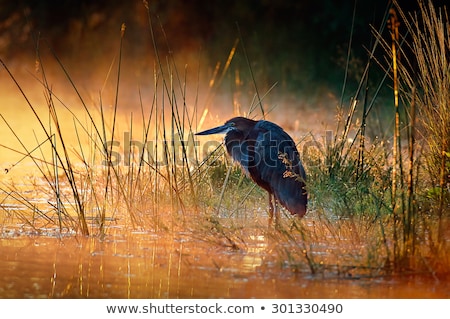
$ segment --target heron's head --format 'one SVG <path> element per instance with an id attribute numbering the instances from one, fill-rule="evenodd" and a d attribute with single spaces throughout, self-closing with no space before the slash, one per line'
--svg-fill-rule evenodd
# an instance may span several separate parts
<path id="1" fill-rule="evenodd" d="M 221 134 L 225 134 L 231 131 L 239 131 L 243 133 L 246 133 L 252 129 L 256 125 L 257 121 L 242 117 L 236 117 L 229 120 L 223 125 L 203 131 L 196 133 L 196 135 L 202 135 Z"/>

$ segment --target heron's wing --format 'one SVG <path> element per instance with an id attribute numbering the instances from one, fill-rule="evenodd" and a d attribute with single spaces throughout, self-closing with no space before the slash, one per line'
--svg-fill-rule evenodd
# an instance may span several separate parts
<path id="1" fill-rule="evenodd" d="M 255 139 L 255 147 L 259 147 L 259 152 L 264 151 L 267 157 L 270 152 L 270 165 L 279 167 L 279 162 L 285 163 L 279 168 L 287 169 L 300 176 L 304 179 L 306 178 L 303 166 L 295 143 L 291 137 L 279 126 L 274 123 L 267 121 L 259 121 L 255 127 L 255 129 L 258 133 Z M 271 149 L 267 149 L 268 145 Z"/>
<path id="2" fill-rule="evenodd" d="M 291 137 L 280 127 L 273 123 L 265 121 L 260 121 L 251 132 L 249 138 L 255 141 L 253 149 L 249 149 L 249 160 L 251 160 L 248 170 L 255 182 L 274 195 L 279 202 L 292 213 L 302 215 L 306 212 L 307 197 L 304 189 L 305 173 L 295 144 Z"/>

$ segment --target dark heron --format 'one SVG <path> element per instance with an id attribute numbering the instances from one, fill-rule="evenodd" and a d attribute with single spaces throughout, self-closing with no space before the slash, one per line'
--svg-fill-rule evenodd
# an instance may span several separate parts
<path id="1" fill-rule="evenodd" d="M 269 193 L 269 215 L 271 221 L 275 213 L 276 220 L 279 214 L 277 207 L 277 201 L 292 214 L 301 217 L 306 214 L 307 204 L 307 193 L 305 189 L 306 176 L 295 144 L 291 137 L 279 126 L 274 123 L 264 120 L 256 121 L 242 117 L 236 117 L 227 121 L 224 125 L 200 132 L 195 135 L 205 135 L 225 133 L 225 144 L 228 154 L 241 165 L 246 174 L 252 178 L 254 182 Z"/>

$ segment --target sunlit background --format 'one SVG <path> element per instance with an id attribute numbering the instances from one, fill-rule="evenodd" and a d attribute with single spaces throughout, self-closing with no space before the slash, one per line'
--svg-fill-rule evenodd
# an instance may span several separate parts
<path id="1" fill-rule="evenodd" d="M 119 121 L 117 139 L 123 143 L 122 131 L 129 131 L 134 118 L 149 110 L 155 93 L 155 75 L 158 69 L 156 51 L 163 66 L 171 65 L 166 74 L 172 74 L 172 85 L 183 98 L 192 115 L 195 109 L 195 122 L 204 127 L 205 122 L 221 123 L 233 115 L 247 115 L 258 119 L 262 118 L 261 108 L 256 106 L 259 97 L 267 117 L 297 135 L 298 139 L 310 132 L 321 134 L 335 125 L 338 104 L 349 103 L 359 82 L 367 57 L 367 51 L 374 39 L 370 25 L 377 29 L 386 10 L 385 2 L 367 0 L 353 8 L 353 2 L 337 1 L 276 1 L 210 1 L 149 1 L 150 20 L 143 1 L 124 2 L 120 1 L 3 1 L 0 22 L 0 52 L 2 59 L 15 78 L 29 102 L 39 111 L 46 108 L 42 78 L 44 74 L 56 99 L 73 112 L 83 111 L 78 93 L 94 115 L 99 115 L 100 103 L 108 111 L 117 105 Z M 9 147 L 22 147 L 11 133 L 11 127 L 31 149 L 44 141 L 37 122 L 25 99 L 3 68 L 1 74 L 1 112 L 10 128 L 2 123 L 1 132 Z M 14 154 L 4 149 L 2 153 L 4 169 L 21 159 L 20 154 Z M 74 135 L 73 123 L 66 123 L 66 139 Z M 122 23 L 126 26 L 119 58 Z M 59 119 L 72 121 L 70 113 L 62 113 Z M 374 67 L 372 81 L 376 85 L 378 69 Z M 383 99 L 380 93 L 378 109 L 383 110 Z M 343 86 L 348 56 L 349 61 L 344 91 Z M 117 78 L 120 57 L 120 79 Z M 351 51 L 348 55 L 351 34 Z"/>

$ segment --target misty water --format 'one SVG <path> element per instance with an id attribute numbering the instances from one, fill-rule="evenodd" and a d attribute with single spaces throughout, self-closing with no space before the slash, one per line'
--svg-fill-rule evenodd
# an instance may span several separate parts
<path id="1" fill-rule="evenodd" d="M 136 233 L 130 232 L 101 239 L 94 238 L 54 238 L 43 236 L 25 236 L 3 237 L 0 241 L 1 262 L 0 267 L 2 273 L 0 293 L 1 298 L 222 298 L 448 298 L 450 292 L 447 284 L 430 275 L 418 276 L 411 275 L 375 278 L 328 278 L 293 272 L 278 265 L 279 260 L 272 260 L 263 237 L 259 243 L 250 244 L 246 251 L 232 251 L 193 240 L 188 237 L 170 238 L 150 233 Z"/>
<path id="2" fill-rule="evenodd" d="M 450 298 L 450 291 L 447 278 L 424 272 L 414 273 L 369 275 L 363 264 L 345 265 L 346 256 L 336 256 L 330 243 L 313 243 L 314 259 L 327 267 L 312 275 L 305 259 L 297 260 L 295 265 L 289 264 L 280 249 L 290 250 L 293 255 L 300 249 L 291 243 L 280 244 L 276 231 L 266 225 L 267 219 L 261 218 L 259 226 L 242 230 L 239 236 L 241 240 L 235 248 L 225 240 L 202 229 L 181 231 L 146 231 L 144 226 L 139 230 L 131 230 L 117 222 L 107 228 L 107 235 L 86 237 L 72 234 L 58 235 L 60 230 L 50 227 L 37 232 L 22 224 L 12 228 L 3 227 L 0 242 L 0 270 L 2 274 L 0 281 L 0 298 L 7 298 Z M 341 244 L 340 248 L 347 253 L 355 251 L 355 244 L 348 238 L 348 245 Z M 306 216 L 304 222 L 311 225 L 316 222 L 315 218 Z M 343 243 L 347 238 L 339 238 Z M 235 218 L 234 222 L 239 223 L 239 219 Z"/>

